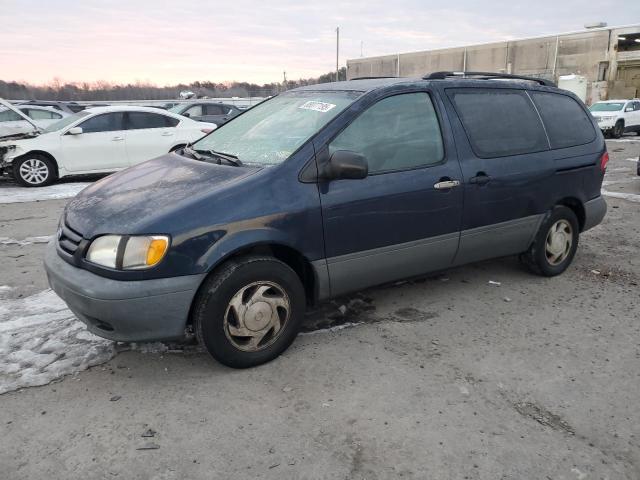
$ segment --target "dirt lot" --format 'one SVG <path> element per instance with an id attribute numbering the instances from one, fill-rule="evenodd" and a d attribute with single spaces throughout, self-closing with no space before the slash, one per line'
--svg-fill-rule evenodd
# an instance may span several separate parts
<path id="1" fill-rule="evenodd" d="M 572 267 L 564 275 L 549 280 L 528 274 L 513 257 L 462 267 L 427 279 L 368 290 L 349 299 L 327 304 L 309 314 L 306 331 L 280 359 L 255 369 L 236 371 L 224 368 L 194 347 L 124 351 L 105 363 L 41 387 L 26 388 L 0 395 L 2 477 L 14 479 L 63 478 L 181 479 L 185 478 L 352 479 L 424 478 L 443 479 L 640 479 L 640 184 L 633 161 L 640 153 L 640 136 L 608 142 L 611 159 L 603 189 L 615 196 L 608 196 L 609 211 L 604 223 L 581 236 L 578 254 Z M 41 262 L 44 244 L 32 237 L 52 235 L 66 199 L 0 204 L 0 286 L 10 287 L 0 299 L 0 316 L 11 318 L 13 306 L 47 288 Z M 14 185 L 1 181 L 0 202 L 6 192 Z M 348 328 L 325 330 L 343 322 Z M 38 308 L 33 300 L 21 308 Z M 348 306 L 344 316 L 338 307 Z"/>

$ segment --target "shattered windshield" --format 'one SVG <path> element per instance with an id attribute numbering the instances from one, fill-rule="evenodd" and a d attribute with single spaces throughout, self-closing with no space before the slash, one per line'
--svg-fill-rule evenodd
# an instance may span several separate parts
<path id="1" fill-rule="evenodd" d="M 359 96 L 361 92 L 331 91 L 291 91 L 279 95 L 252 108 L 192 145 L 196 151 L 210 151 L 221 152 L 239 159 L 246 164 L 273 165 L 280 164 L 332 119 L 347 107 Z"/>
<path id="2" fill-rule="evenodd" d="M 57 131 L 62 129 L 83 117 L 89 115 L 89 112 L 81 111 L 76 113 L 69 116 L 63 118 L 57 122 L 54 123 L 44 129 L 44 133 L 49 133 Z"/>

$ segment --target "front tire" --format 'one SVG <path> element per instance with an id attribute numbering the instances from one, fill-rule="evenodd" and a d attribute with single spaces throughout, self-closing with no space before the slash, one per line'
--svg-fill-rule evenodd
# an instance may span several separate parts
<path id="1" fill-rule="evenodd" d="M 571 263 L 577 250 L 579 238 L 579 224 L 575 213 L 569 208 L 565 206 L 555 206 L 543 221 L 529 250 L 521 255 L 521 259 L 533 273 L 549 277 L 558 275 L 564 272 Z"/>
<path id="2" fill-rule="evenodd" d="M 620 119 L 615 125 L 612 131 L 612 137 L 616 139 L 617 139 L 621 138 L 624 133 L 624 122 Z"/>
<path id="3" fill-rule="evenodd" d="M 286 264 L 270 256 L 248 256 L 230 260 L 207 279 L 196 296 L 192 310 L 194 329 L 198 340 L 217 361 L 232 368 L 246 368 L 256 366 L 274 359 L 287 349 L 298 334 L 305 310 L 305 291 L 298 275 Z"/>
<path id="4" fill-rule="evenodd" d="M 21 185 L 27 187 L 40 187 L 52 184 L 57 178 L 57 174 L 54 162 L 46 156 L 39 154 L 27 154 L 27 155 L 13 162 L 13 178 Z"/>

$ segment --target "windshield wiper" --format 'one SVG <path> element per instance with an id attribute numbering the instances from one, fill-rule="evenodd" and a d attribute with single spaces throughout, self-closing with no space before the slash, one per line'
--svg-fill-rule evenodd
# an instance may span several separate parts
<path id="1" fill-rule="evenodd" d="M 223 152 L 219 152 L 212 149 L 207 150 L 193 150 L 194 152 L 207 154 L 219 159 L 218 163 L 221 164 L 220 160 L 224 160 L 228 163 L 234 166 L 242 166 L 243 164 L 241 160 L 235 155 Z"/>

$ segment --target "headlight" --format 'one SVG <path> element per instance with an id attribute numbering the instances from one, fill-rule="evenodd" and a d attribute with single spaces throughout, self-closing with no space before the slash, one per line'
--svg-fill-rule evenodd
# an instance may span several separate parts
<path id="1" fill-rule="evenodd" d="M 169 246 L 169 238 L 165 236 L 132 236 L 106 235 L 97 238 L 92 242 L 86 255 L 87 260 L 98 265 L 121 270 L 147 269 L 154 266 L 162 260 Z"/>

